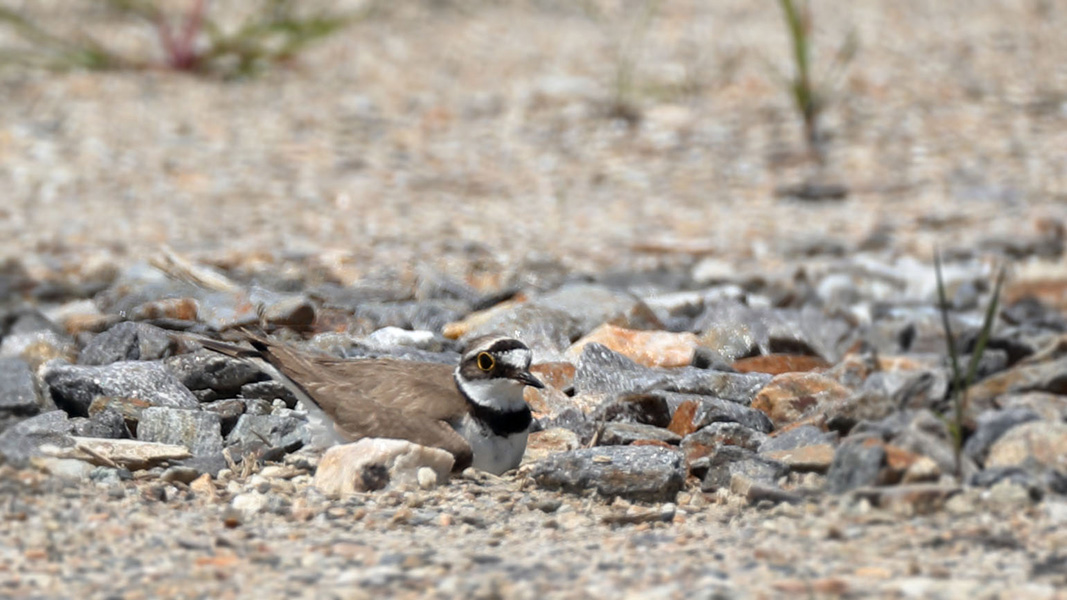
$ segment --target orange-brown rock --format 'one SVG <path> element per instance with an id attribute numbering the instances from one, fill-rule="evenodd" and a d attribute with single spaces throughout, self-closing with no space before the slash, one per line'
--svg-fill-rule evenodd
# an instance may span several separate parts
<path id="1" fill-rule="evenodd" d="M 809 471 L 823 473 L 827 472 L 833 460 L 835 451 L 834 445 L 826 443 L 803 446 L 793 449 L 770 452 L 764 455 L 768 458 L 782 462 L 788 465 L 795 471 Z"/>
<path id="2" fill-rule="evenodd" d="M 811 413 L 815 407 L 847 398 L 853 393 L 846 387 L 824 375 L 816 373 L 784 373 L 774 377 L 757 395 L 751 406 L 764 412 L 778 428 L 798 420 Z"/>
<path id="3" fill-rule="evenodd" d="M 531 433 L 528 439 L 526 452 L 523 459 L 523 463 L 535 462 L 552 454 L 581 448 L 581 442 L 576 433 L 570 430 L 557 427 Z"/>
<path id="4" fill-rule="evenodd" d="M 530 367 L 530 371 L 538 377 L 542 383 L 560 390 L 564 390 L 572 385 L 576 372 L 576 366 L 570 362 L 560 361 L 558 362 L 547 362 L 535 364 Z"/>
<path id="5" fill-rule="evenodd" d="M 566 352 L 566 356 L 576 362 L 586 344 L 595 342 L 603 345 L 614 351 L 624 355 L 640 364 L 651 367 L 679 367 L 691 365 L 697 345 L 697 337 L 691 333 L 678 333 L 663 331 L 650 331 L 626 329 L 605 323 L 577 341 Z"/>
<path id="6" fill-rule="evenodd" d="M 790 372 L 806 372 L 826 369 L 830 366 L 828 362 L 816 356 L 804 355 L 771 354 L 740 359 L 734 362 L 731 366 L 737 371 L 746 373 L 751 372 L 767 373 L 775 375 Z"/>
<path id="7" fill-rule="evenodd" d="M 680 405 L 676 410 L 667 429 L 683 438 L 697 430 L 697 428 L 694 423 L 694 418 L 700 406 L 699 402 L 692 400 L 687 400 Z"/>

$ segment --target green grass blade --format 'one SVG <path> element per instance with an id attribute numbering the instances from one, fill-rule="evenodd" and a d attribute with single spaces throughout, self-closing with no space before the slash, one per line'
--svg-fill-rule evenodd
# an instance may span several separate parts
<path id="1" fill-rule="evenodd" d="M 971 355 L 970 363 L 963 383 L 965 388 L 970 386 L 973 382 L 982 356 L 984 352 L 996 319 L 1002 285 L 1005 275 L 1005 269 L 1001 267 L 998 273 L 991 299 L 985 315 L 982 329 Z"/>
<path id="2" fill-rule="evenodd" d="M 957 392 L 961 390 L 962 378 L 959 363 L 958 352 L 950 323 L 948 303 L 944 286 L 941 257 L 939 251 L 935 251 L 935 270 L 939 302 L 939 306 L 942 322 L 946 337 L 946 344 L 950 358 L 953 377 L 954 388 Z"/>

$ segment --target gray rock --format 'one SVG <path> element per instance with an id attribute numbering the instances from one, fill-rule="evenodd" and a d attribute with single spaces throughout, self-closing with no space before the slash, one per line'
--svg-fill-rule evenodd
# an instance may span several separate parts
<path id="1" fill-rule="evenodd" d="M 925 456 L 936 462 L 942 473 L 956 473 L 956 463 L 952 440 L 947 426 L 943 420 L 928 410 L 922 410 L 911 414 L 913 415 L 905 428 L 891 437 L 889 441 L 894 445 L 914 453 Z M 977 466 L 969 456 L 964 453 L 961 457 L 961 473 L 965 478 L 977 471 Z"/>
<path id="2" fill-rule="evenodd" d="M 658 390 L 682 393 L 707 395 L 748 406 L 760 389 L 771 379 L 771 375 L 754 373 L 748 374 L 713 371 L 689 367 L 670 369 L 656 369 L 642 366 L 600 344 L 590 343 L 584 347 L 578 362 L 574 383 L 575 392 L 585 394 L 611 396 L 628 393 L 640 393 Z"/>
<path id="3" fill-rule="evenodd" d="M 366 343 L 376 348 L 387 349 L 399 347 L 407 347 L 432 352 L 440 352 L 445 346 L 444 340 L 440 338 L 430 331 L 420 330 L 415 331 L 389 326 L 375 331 L 366 338 Z"/>
<path id="4" fill-rule="evenodd" d="M 64 447 L 73 446 L 74 442 L 71 436 L 73 426 L 65 412 L 60 410 L 56 410 L 37 415 L 20 422 L 0 433 L 0 462 L 6 462 L 19 467 L 25 467 L 32 457 L 40 455 L 39 448 L 46 444 Z"/>
<path id="5" fill-rule="evenodd" d="M 768 437 L 758 448 L 758 452 L 762 454 L 772 452 L 792 450 L 801 447 L 829 443 L 836 443 L 838 436 L 836 432 L 831 431 L 827 432 L 811 425 L 802 425 L 782 432 L 772 437 Z"/>
<path id="6" fill-rule="evenodd" d="M 582 331 L 577 321 L 565 312 L 529 303 L 523 303 L 493 316 L 485 322 L 473 327 L 462 336 L 461 341 L 465 344 L 478 337 L 489 334 L 504 334 L 521 340 L 534 352 L 534 362 L 541 362 L 563 360 L 563 351 L 581 335 Z"/>
<path id="7" fill-rule="evenodd" d="M 681 440 L 681 436 L 661 427 L 639 423 L 630 423 L 613 422 L 605 424 L 598 440 L 598 445 L 604 446 L 619 445 L 629 445 L 636 441 L 657 441 L 677 445 Z"/>
<path id="8" fill-rule="evenodd" d="M 1028 422 L 1040 420 L 1040 415 L 1030 409 L 1021 407 L 996 411 L 988 411 L 980 415 L 977 420 L 977 427 L 974 433 L 967 441 L 964 446 L 964 452 L 973 460 L 980 464 L 984 463 L 985 458 L 992 444 L 1009 430 L 1017 425 Z"/>
<path id="9" fill-rule="evenodd" d="M 125 420 L 121 414 L 114 410 L 102 410 L 88 418 L 82 417 L 75 417 L 71 419 L 74 435 L 81 437 L 116 439 L 130 438 L 130 433 Z"/>
<path id="10" fill-rule="evenodd" d="M 540 487 L 578 494 L 594 490 L 600 495 L 606 497 L 621 497 L 633 500 L 655 502 L 672 501 L 684 485 L 685 469 L 681 453 L 659 447 L 649 446 L 606 446 L 558 453 L 534 464 L 532 477 Z"/>
<path id="11" fill-rule="evenodd" d="M 218 414 L 220 418 L 221 429 L 223 436 L 228 435 L 236 424 L 240 416 L 244 414 L 246 410 L 246 405 L 241 399 L 225 399 L 201 404 L 201 409 Z"/>
<path id="12" fill-rule="evenodd" d="M 77 356 L 77 346 L 72 338 L 61 328 L 35 309 L 16 309 L 0 316 L 0 357 L 18 357 L 28 361 L 32 370 L 47 361 L 56 358 L 72 360 Z"/>
<path id="13" fill-rule="evenodd" d="M 33 375 L 27 363 L 21 358 L 0 358 L 0 432 L 23 418 L 37 414 L 41 409 L 41 403 L 36 388 Z"/>
<path id="14" fill-rule="evenodd" d="M 760 447 L 767 439 L 766 434 L 735 422 L 714 422 L 686 436 L 682 441 L 682 448 L 689 454 L 688 449 L 695 447 L 710 447 L 714 448 L 725 445 L 737 446 L 753 451 Z"/>
<path id="15" fill-rule="evenodd" d="M 694 328 L 702 333 L 701 338 L 706 345 L 729 361 L 757 353 L 765 355 L 774 353 L 805 354 L 819 356 L 831 362 L 838 360 L 847 344 L 852 328 L 842 319 L 828 317 L 819 309 L 809 305 L 799 309 L 776 309 L 751 307 L 737 302 L 718 302 L 709 304 L 701 317 L 696 320 Z"/>
<path id="16" fill-rule="evenodd" d="M 426 330 L 440 333 L 447 324 L 462 319 L 470 310 L 470 306 L 464 303 L 452 300 L 438 300 L 418 302 L 365 303 L 355 307 L 353 319 L 357 325 L 357 330 L 369 333 L 385 327 L 395 327 L 411 330 Z"/>
<path id="17" fill-rule="evenodd" d="M 240 445 L 246 447 L 258 445 L 264 445 L 270 448 L 282 448 L 290 452 L 310 443 L 310 434 L 307 421 L 296 417 L 270 414 L 262 415 L 245 414 L 240 417 L 236 425 L 228 436 L 226 441 L 227 445 Z"/>
<path id="18" fill-rule="evenodd" d="M 162 329 L 146 323 L 125 321 L 119 323 L 94 337 L 82 351 L 77 364 L 88 365 L 103 365 L 121 361 L 156 360 L 170 356 L 177 351 L 177 343 L 169 333 Z"/>
<path id="19" fill-rule="evenodd" d="M 247 399 L 261 399 L 271 403 L 276 399 L 282 399 L 288 408 L 294 408 L 298 402 L 298 398 L 294 394 L 286 385 L 276 380 L 272 380 L 259 381 L 243 384 L 240 389 L 240 397 Z"/>
<path id="20" fill-rule="evenodd" d="M 878 439 L 870 436 L 853 436 L 845 439 L 835 452 L 833 461 L 827 474 L 827 488 L 832 493 L 843 493 L 861 487 L 875 485 L 879 480 L 880 474 L 886 462 L 886 454 L 885 449 Z M 870 443 L 873 438 L 879 443 Z"/>
<path id="21" fill-rule="evenodd" d="M 670 408 L 672 415 L 684 402 L 696 401 L 699 405 L 692 421 L 693 427 L 700 428 L 706 427 L 712 423 L 729 422 L 737 423 L 754 430 L 765 433 L 770 432 L 774 427 L 770 419 L 763 412 L 744 405 L 710 396 L 669 392 L 654 392 L 658 396 L 664 398 Z"/>
<path id="22" fill-rule="evenodd" d="M 578 282 L 565 285 L 533 300 L 534 304 L 570 315 L 576 321 L 578 329 L 582 335 L 591 331 L 602 324 L 607 323 L 631 329 L 662 329 L 662 324 L 648 306 L 631 294 L 596 284 Z"/>
<path id="23" fill-rule="evenodd" d="M 143 410 L 137 430 L 137 440 L 186 446 L 193 456 L 202 456 L 221 452 L 223 445 L 219 415 L 206 411 L 161 407 L 154 407 Z"/>
<path id="24" fill-rule="evenodd" d="M 57 362 L 53 362 L 43 366 L 42 379 L 56 405 L 74 416 L 87 416 L 91 404 L 98 396 L 127 397 L 136 398 L 153 406 L 177 408 L 196 408 L 198 402 L 191 392 L 159 362 L 128 361 L 101 366 L 70 365 Z"/>
<path id="25" fill-rule="evenodd" d="M 992 376 L 977 383 L 968 390 L 969 401 L 977 411 L 993 406 L 996 398 L 1004 394 L 1039 391 L 1060 395 L 1067 395 L 1067 355 L 1053 360 L 1019 366 Z"/>
<path id="26" fill-rule="evenodd" d="M 789 473 L 789 467 L 782 463 L 759 456 L 750 450 L 734 445 L 724 445 L 691 466 L 692 473 L 702 478 L 701 489 L 705 491 L 714 491 L 721 488 L 730 488 L 735 477 L 740 477 L 769 486 L 776 486 L 779 479 Z"/>
<path id="27" fill-rule="evenodd" d="M 197 352 L 170 357 L 163 362 L 166 367 L 188 390 L 199 391 L 211 390 L 212 394 L 202 394 L 200 399 L 204 401 L 237 396 L 245 384 L 267 379 L 267 375 L 251 361 L 233 358 L 210 350 L 201 350 Z"/>
<path id="28" fill-rule="evenodd" d="M 1049 488 L 1050 479 L 1042 469 L 1032 468 L 1027 468 L 1020 466 L 1006 466 L 1004 467 L 995 467 L 976 472 L 968 480 L 968 484 L 976 487 L 991 488 L 1005 481 L 1013 483 L 1027 490 L 1031 498 L 1035 500 L 1040 500 Z"/>
<path id="29" fill-rule="evenodd" d="M 240 400 L 244 406 L 244 414 L 253 415 L 268 415 L 272 413 L 273 409 L 273 402 L 260 398 L 241 398 Z"/>

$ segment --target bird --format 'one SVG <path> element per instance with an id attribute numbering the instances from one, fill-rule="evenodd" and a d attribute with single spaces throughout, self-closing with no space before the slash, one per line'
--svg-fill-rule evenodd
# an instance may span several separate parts
<path id="1" fill-rule="evenodd" d="M 518 466 L 522 459 L 533 420 L 531 411 L 524 399 L 524 387 L 544 388 L 544 384 L 529 371 L 533 352 L 520 340 L 496 334 L 471 340 L 457 366 L 390 358 L 344 359 L 309 353 L 243 329 L 241 333 L 251 348 L 206 338 L 196 340 L 205 348 L 237 358 L 255 359 L 271 368 L 265 369 L 284 383 L 303 401 L 304 406 L 332 425 L 338 443 L 353 442 L 366 437 L 395 438 L 445 450 L 454 456 L 453 472 L 459 472 L 469 467 L 499 475 Z"/>

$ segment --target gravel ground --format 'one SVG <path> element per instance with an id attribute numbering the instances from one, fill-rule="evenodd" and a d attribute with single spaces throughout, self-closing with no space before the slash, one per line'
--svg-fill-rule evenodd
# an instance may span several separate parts
<path id="1" fill-rule="evenodd" d="M 800 128 L 774 72 L 789 69 L 780 15 L 768 5 L 733 0 L 717 2 L 665 2 L 647 28 L 635 27 L 636 2 L 585 13 L 565 3 L 419 3 L 381 10 L 286 66 L 249 81 L 226 82 L 159 71 L 55 74 L 7 67 L 0 75 L 0 257 L 16 257 L 39 280 L 137 260 L 165 244 L 208 263 L 271 267 L 311 256 L 342 283 L 370 272 L 429 264 L 473 282 L 548 256 L 578 270 L 645 267 L 712 256 L 755 276 L 791 264 L 805 245 L 836 242 L 849 250 L 881 229 L 893 252 L 926 260 L 932 246 L 967 248 L 1034 235 L 1067 204 L 1067 39 L 1062 35 L 1067 11 L 1052 2 L 854 2 L 844 11 L 817 5 L 817 49 L 825 60 L 850 31 L 862 45 L 827 116 L 831 153 L 824 177 L 850 187 L 847 201 L 816 204 L 774 198 L 773 190 L 812 175 L 801 155 Z M 1034 504 L 1005 490 L 967 491 L 931 515 L 875 507 L 850 497 L 769 508 L 749 507 L 740 497 L 683 492 L 673 506 L 630 507 L 524 488 L 525 475 L 460 481 L 432 491 L 390 492 L 330 503 L 308 490 L 307 476 L 221 482 L 210 491 L 155 480 L 70 483 L 60 477 L 7 469 L 0 478 L 0 598 L 294 597 L 717 597 L 1064 597 L 1067 507 L 1060 500 Z M 110 43 L 133 52 L 154 52 L 144 25 L 120 23 L 86 3 L 41 2 L 35 8 L 47 23 L 111 27 Z M 635 59 L 632 100 L 643 117 L 636 125 L 608 117 L 622 47 Z M 266 510 L 235 515 L 232 497 L 264 491 Z"/>

